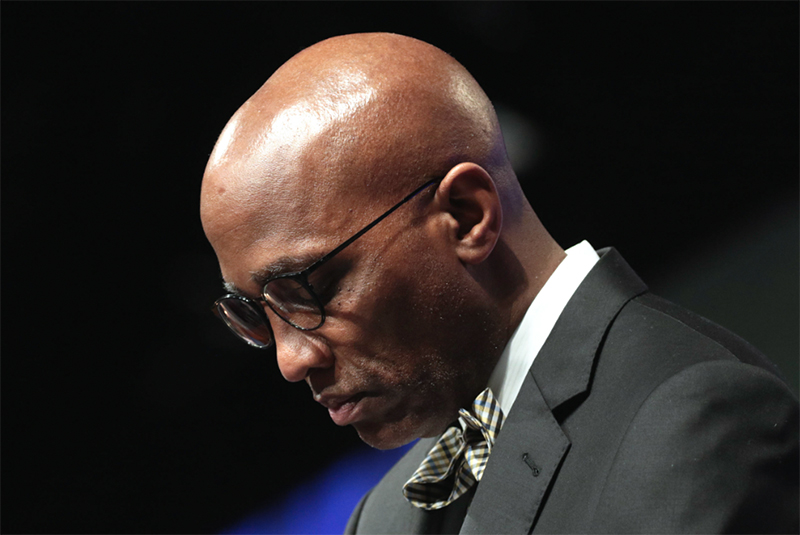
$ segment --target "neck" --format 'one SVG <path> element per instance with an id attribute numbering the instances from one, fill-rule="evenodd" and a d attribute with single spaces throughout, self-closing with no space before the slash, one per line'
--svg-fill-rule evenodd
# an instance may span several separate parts
<path id="1" fill-rule="evenodd" d="M 536 218 L 535 224 L 516 232 L 504 232 L 505 236 L 500 254 L 497 273 L 499 274 L 498 285 L 502 288 L 499 293 L 500 309 L 507 311 L 506 325 L 507 337 L 510 337 L 523 318 L 530 305 L 553 273 L 567 255 Z M 530 215 L 535 216 L 531 210 Z"/>

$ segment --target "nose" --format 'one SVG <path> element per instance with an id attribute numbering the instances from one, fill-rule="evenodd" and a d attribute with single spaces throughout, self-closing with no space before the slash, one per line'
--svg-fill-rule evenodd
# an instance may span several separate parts
<path id="1" fill-rule="evenodd" d="M 280 324 L 277 328 L 273 327 L 278 365 L 281 373 L 286 380 L 292 382 L 298 382 L 304 380 L 313 369 L 331 368 L 332 364 L 332 358 L 328 347 L 323 343 L 308 333 L 297 329 L 276 318 Z"/>

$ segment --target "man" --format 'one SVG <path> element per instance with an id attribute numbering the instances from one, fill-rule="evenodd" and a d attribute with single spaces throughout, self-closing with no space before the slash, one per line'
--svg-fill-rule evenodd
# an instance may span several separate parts
<path id="1" fill-rule="evenodd" d="M 358 34 L 329 39 L 304 50 L 285 63 L 233 116 L 213 149 L 202 184 L 201 215 L 205 231 L 217 254 L 228 294 L 217 302 L 218 313 L 230 328 L 252 346 L 276 348 L 279 370 L 288 381 L 305 381 L 337 425 L 352 425 L 367 444 L 391 449 L 424 437 L 359 504 L 348 525 L 348 532 L 431 533 L 796 531 L 798 527 L 798 405 L 772 365 L 754 349 L 721 328 L 653 296 L 613 248 L 596 252 L 585 242 L 564 251 L 549 235 L 526 200 L 511 168 L 493 107 L 471 75 L 449 55 L 426 43 L 392 34 Z"/>

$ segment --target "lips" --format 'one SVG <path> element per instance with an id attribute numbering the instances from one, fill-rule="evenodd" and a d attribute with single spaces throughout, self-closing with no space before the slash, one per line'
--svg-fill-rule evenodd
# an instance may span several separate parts
<path id="1" fill-rule="evenodd" d="M 366 394 L 360 393 L 349 397 L 338 396 L 336 397 L 321 395 L 315 396 L 316 400 L 328 409 L 330 417 L 336 425 L 343 426 L 348 425 L 354 422 L 358 419 L 360 411 L 360 402 Z"/>

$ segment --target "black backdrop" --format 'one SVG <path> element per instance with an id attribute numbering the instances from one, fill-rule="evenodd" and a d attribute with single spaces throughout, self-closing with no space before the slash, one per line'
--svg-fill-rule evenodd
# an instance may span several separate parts
<path id="1" fill-rule="evenodd" d="M 289 56 L 326 36 L 359 31 L 392 31 L 419 37 L 453 54 L 475 75 L 512 125 L 521 124 L 519 142 L 530 157 L 519 175 L 537 212 L 562 246 L 588 238 L 596 247 L 614 244 L 655 288 L 682 295 L 702 312 L 717 310 L 726 320 L 779 362 L 797 389 L 798 3 L 771 3 L 26 3 L 2 2 L 2 20 L 2 531 L 7 532 L 215 532 L 279 495 L 293 482 L 307 478 L 359 441 L 352 430 L 335 427 L 302 386 L 284 384 L 271 357 L 239 346 L 208 311 L 221 289 L 214 257 L 204 238 L 198 216 L 199 183 L 208 153 L 228 117 Z M 710 250 L 729 275 L 712 300 L 702 292 L 722 278 L 708 272 Z M 701 272 L 712 282 L 697 284 Z"/>

